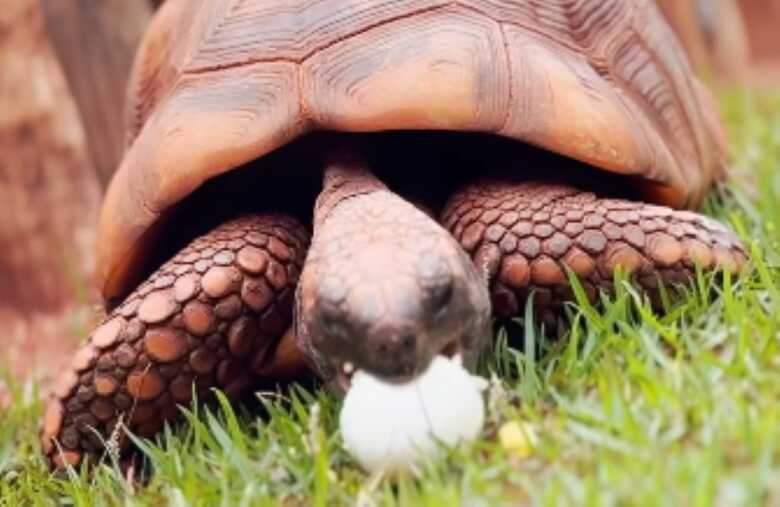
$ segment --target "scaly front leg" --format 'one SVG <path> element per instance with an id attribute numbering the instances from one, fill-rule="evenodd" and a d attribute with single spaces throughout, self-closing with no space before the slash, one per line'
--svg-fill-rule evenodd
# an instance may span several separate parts
<path id="1" fill-rule="evenodd" d="M 115 437 L 122 450 L 128 444 L 120 423 L 141 436 L 152 436 L 167 422 L 178 416 L 177 404 L 190 402 L 194 383 L 198 396 L 207 398 L 211 387 L 220 387 L 232 398 L 238 397 L 252 384 L 255 377 L 274 371 L 273 356 L 279 340 L 292 322 L 293 296 L 309 239 L 306 230 L 292 218 L 280 215 L 251 215 L 226 223 L 194 241 L 164 265 L 112 312 L 74 357 L 70 368 L 61 375 L 47 406 L 42 433 L 42 448 L 55 468 L 79 464 L 88 456 L 95 458 L 103 449 L 103 442 Z"/>
<path id="2" fill-rule="evenodd" d="M 611 290 L 615 270 L 619 268 L 633 274 L 638 285 L 650 293 L 656 292 L 660 281 L 672 284 L 688 281 L 695 272 L 696 263 L 706 270 L 722 268 L 737 272 L 745 263 L 748 256 L 736 235 L 717 221 L 696 213 L 624 200 L 602 198 L 566 185 L 538 182 L 483 181 L 472 184 L 455 194 L 443 211 L 443 223 L 470 254 L 490 285 L 494 310 L 498 316 L 507 318 L 519 315 L 524 301 L 534 291 L 536 307 L 544 321 L 553 324 L 562 311 L 563 303 L 572 299 L 572 292 L 566 274 L 566 266 L 578 275 L 588 296 L 594 300 L 598 289 Z"/>

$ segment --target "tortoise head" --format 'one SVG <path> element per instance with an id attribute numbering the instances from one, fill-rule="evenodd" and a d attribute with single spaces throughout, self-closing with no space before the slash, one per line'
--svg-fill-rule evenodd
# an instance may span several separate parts
<path id="1" fill-rule="evenodd" d="M 327 185 L 315 217 L 315 234 L 298 287 L 297 314 L 297 333 L 300 345 L 320 375 L 339 389 L 346 390 L 353 369 L 362 369 L 390 381 L 404 382 L 422 372 L 438 353 L 459 354 L 467 365 L 473 365 L 489 334 L 490 322 L 490 305 L 486 282 L 480 278 L 474 264 L 450 234 L 427 215 L 408 202 L 382 188 L 374 188 L 366 194 L 351 188 L 328 204 Z"/>

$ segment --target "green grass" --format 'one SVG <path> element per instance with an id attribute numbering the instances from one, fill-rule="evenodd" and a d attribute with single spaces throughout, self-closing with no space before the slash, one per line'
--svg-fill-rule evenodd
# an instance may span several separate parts
<path id="1" fill-rule="evenodd" d="M 284 393 L 288 401 L 265 401 L 270 418 L 227 407 L 187 414 L 188 424 L 162 434 L 156 442 L 140 442 L 152 474 L 149 484 L 141 488 L 126 483 L 118 469 L 108 464 L 90 475 L 78 470 L 63 478 L 50 477 L 40 456 L 36 436 L 41 409 L 34 386 L 11 384 L 14 408 L 0 412 L 0 505 L 51 505 L 59 502 L 76 505 L 353 505 L 539 505 L 780 505 L 780 242 L 780 96 L 757 98 L 733 91 L 722 100 L 735 150 L 736 182 L 713 193 L 705 211 L 734 225 L 754 254 L 751 271 L 741 280 L 700 276 L 683 301 L 672 305 L 663 317 L 651 312 L 646 303 L 626 286 L 596 309 L 583 302 L 571 308 L 572 327 L 568 341 L 548 343 L 529 321 L 519 339 L 532 354 L 522 354 L 506 346 L 506 334 L 500 334 L 495 351 L 484 361 L 483 372 L 496 372 L 505 379 L 490 390 L 490 422 L 480 442 L 451 451 L 446 457 L 425 467 L 418 478 L 378 482 L 361 472 L 343 451 L 337 429 L 338 401 L 324 393 L 312 394 L 302 390 Z M 498 426 L 512 420 L 524 420 L 534 426 L 540 442 L 526 458 L 502 448 L 494 435 Z"/>

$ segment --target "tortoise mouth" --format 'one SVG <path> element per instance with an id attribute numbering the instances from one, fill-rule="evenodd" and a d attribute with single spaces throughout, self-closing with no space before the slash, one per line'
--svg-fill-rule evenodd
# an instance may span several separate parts
<path id="1" fill-rule="evenodd" d="M 455 190 L 478 177 L 496 177 L 526 179 L 564 180 L 585 190 L 592 189 L 605 196 L 636 198 L 640 187 L 638 178 L 606 172 L 583 163 L 516 140 L 486 133 L 442 131 L 389 131 L 370 133 L 313 132 L 272 152 L 209 180 L 194 192 L 164 213 L 138 242 L 149 246 L 136 258 L 130 260 L 121 289 L 106 305 L 111 308 L 120 302 L 135 286 L 192 240 L 231 218 L 250 212 L 278 212 L 291 214 L 305 224 L 311 225 L 313 204 L 321 188 L 323 151 L 338 137 L 353 137 L 353 143 L 360 146 L 374 172 L 392 191 L 428 211 L 435 217 Z"/>
<path id="2" fill-rule="evenodd" d="M 332 383 L 339 393 L 344 394 L 350 389 L 354 374 L 360 369 L 353 360 L 338 360 L 332 365 L 336 376 L 332 379 Z M 473 354 L 465 346 L 466 340 L 462 337 L 456 337 L 448 341 L 440 351 L 431 358 L 432 361 L 434 357 L 441 355 L 451 359 L 458 358 L 461 362 L 465 359 L 470 359 Z M 400 384 L 411 381 L 426 370 L 430 361 L 418 365 L 410 373 L 388 376 L 383 374 L 381 377 L 384 382 Z"/>

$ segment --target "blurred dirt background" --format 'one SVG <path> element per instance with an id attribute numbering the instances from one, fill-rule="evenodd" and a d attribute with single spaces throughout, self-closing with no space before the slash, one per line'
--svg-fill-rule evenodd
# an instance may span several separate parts
<path id="1" fill-rule="evenodd" d="M 89 284 L 93 262 L 91 251 L 93 234 L 101 193 L 95 172 L 86 155 L 84 133 L 66 83 L 47 37 L 42 14 L 35 0 L 14 0 L 3 4 L 0 16 L 0 362 L 9 365 L 14 374 L 36 374 L 44 377 L 54 372 L 75 343 L 77 332 L 89 324 L 90 304 L 98 301 Z"/>
<path id="2" fill-rule="evenodd" d="M 39 378 L 45 387 L 48 377 L 55 375 L 73 348 L 101 315 L 100 298 L 92 283 L 94 228 L 103 191 L 124 149 L 122 108 L 125 97 L 125 85 L 137 45 L 159 0 L 15 0 L 3 3 L 0 13 L 0 369 L 14 376 Z M 4 387 L 0 379 L 0 404 Z"/>
<path id="3" fill-rule="evenodd" d="M 684 46 L 695 69 L 706 79 L 755 87 L 776 87 L 780 80 L 780 35 L 777 30 L 780 25 L 780 0 L 655 0 L 659 6 Z"/>

